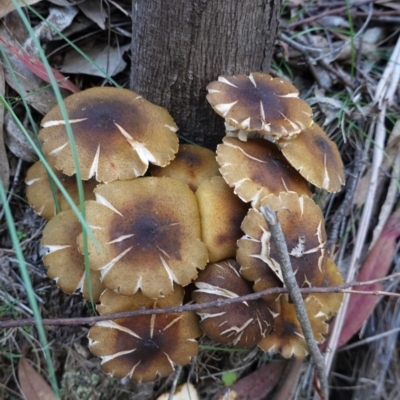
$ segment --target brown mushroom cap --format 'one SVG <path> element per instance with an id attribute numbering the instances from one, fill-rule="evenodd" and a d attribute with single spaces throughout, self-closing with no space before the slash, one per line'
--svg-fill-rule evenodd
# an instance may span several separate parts
<path id="1" fill-rule="evenodd" d="M 52 218 L 56 215 L 56 211 L 48 175 L 42 162 L 38 161 L 28 169 L 25 181 L 27 185 L 26 193 L 27 199 L 29 203 L 39 215 L 48 220 Z M 76 181 L 76 177 L 71 177 L 64 174 L 54 167 L 55 161 L 55 157 L 48 157 L 47 161 L 55 174 L 71 197 L 75 204 L 79 204 L 79 199 Z M 84 196 L 86 200 L 95 199 L 93 191 L 97 184 L 95 178 L 82 182 L 84 191 Z M 64 211 L 71 208 L 59 190 L 55 186 L 60 211 Z"/>
<path id="2" fill-rule="evenodd" d="M 208 92 L 207 99 L 215 111 L 220 115 L 224 117 L 226 122 L 232 127 L 245 131 L 257 131 L 262 134 L 272 136 L 276 138 L 283 137 L 290 137 L 309 127 L 312 123 L 312 111 L 308 104 L 298 97 L 299 91 L 289 82 L 280 78 L 273 78 L 269 75 L 255 72 L 248 76 L 244 74 L 229 76 L 220 76 L 217 81 L 211 82 L 207 87 Z"/>
<path id="3" fill-rule="evenodd" d="M 144 295 L 153 298 L 166 296 L 173 291 L 173 281 L 184 286 L 197 277 L 197 269 L 203 269 L 209 260 L 206 246 L 201 241 L 200 217 L 196 197 L 186 184 L 171 178 L 146 177 L 130 181 L 119 181 L 97 186 L 95 190 L 96 201 L 86 201 L 86 217 L 101 248 L 89 241 L 89 249 L 90 265 L 93 270 L 100 270 L 103 282 L 106 287 L 123 295 L 132 295 L 141 289 Z M 78 238 L 79 246 L 82 250 L 82 239 Z"/>
<path id="4" fill-rule="evenodd" d="M 84 257 L 78 250 L 76 241 L 78 236 L 82 231 L 81 225 L 73 210 L 68 210 L 59 213 L 52 219 L 48 223 L 44 228 L 41 243 L 42 246 L 48 249 L 48 254 L 44 256 L 43 261 L 44 265 L 48 268 L 47 273 L 50 278 L 55 280 L 57 285 L 66 293 L 71 294 L 78 290 L 82 292 L 85 299 L 90 300 L 86 278 L 84 264 Z M 100 280 L 100 273 L 95 271 L 90 271 L 90 278 L 93 300 L 98 302 L 101 292 L 105 289 Z"/>
<path id="5" fill-rule="evenodd" d="M 281 148 L 283 154 L 289 162 L 303 177 L 316 186 L 324 189 L 330 192 L 337 192 L 341 190 L 341 186 L 345 184 L 344 167 L 340 154 L 336 145 L 327 135 L 315 122 L 312 126 L 303 131 L 297 136 L 289 140 L 285 139 L 279 139 L 278 143 Z"/>
<path id="6" fill-rule="evenodd" d="M 280 314 L 274 320 L 274 329 L 272 333 L 261 340 L 258 344 L 263 350 L 275 353 L 280 353 L 283 357 L 288 358 L 294 357 L 303 358 L 308 354 L 308 348 L 299 323 L 296 314 L 293 303 L 289 303 L 287 295 L 280 295 Z M 317 343 L 321 343 L 324 339 L 324 335 L 328 332 L 328 326 L 326 322 L 327 317 L 322 311 L 322 306 L 318 299 L 313 294 L 304 299 L 306 309 L 314 336 Z"/>
<path id="7" fill-rule="evenodd" d="M 306 181 L 287 161 L 274 143 L 264 139 L 254 139 L 244 142 L 232 137 L 225 137 L 222 144 L 218 145 L 217 150 L 217 161 L 221 167 L 220 172 L 229 186 L 234 187 L 234 192 L 245 202 L 252 202 L 252 207 L 257 207 L 261 199 L 269 194 L 273 194 L 277 195 L 281 192 L 294 191 L 311 197 L 311 192 Z"/>
<path id="8" fill-rule="evenodd" d="M 343 301 L 344 293 L 313 293 L 313 296 L 317 298 L 320 302 L 322 306 L 322 312 L 326 314 L 328 319 L 332 318 L 338 311 Z M 343 278 L 338 268 L 331 259 L 327 258 L 326 269 L 323 280 L 319 286 L 323 287 L 327 287 L 336 286 L 343 284 Z"/>
<path id="9" fill-rule="evenodd" d="M 208 249 L 210 262 L 217 262 L 231 257 L 235 257 L 237 247 L 236 242 L 243 235 L 240 226 L 247 212 L 249 207 L 234 195 L 233 191 L 226 183 L 222 177 L 218 176 L 203 181 L 195 193 L 198 201 L 201 219 L 202 233 L 202 240 L 206 245 Z"/>
<path id="10" fill-rule="evenodd" d="M 272 195 L 265 197 L 259 207 L 269 205 L 276 213 L 284 234 L 290 256 L 292 267 L 296 275 L 296 279 L 300 287 L 319 286 L 325 274 L 326 260 L 324 248 L 326 237 L 323 215 L 320 209 L 309 197 L 292 192 L 286 192 L 278 196 Z M 242 229 L 246 235 L 238 241 L 237 260 L 242 267 L 240 272 L 248 280 L 255 281 L 254 290 L 258 291 L 271 287 L 271 271 L 283 282 L 282 274 L 277 251 L 274 244 L 271 240 L 271 235 L 267 223 L 259 210 L 251 209 L 242 224 Z"/>
<path id="11" fill-rule="evenodd" d="M 254 301 L 235 303 L 216 308 L 202 309 L 197 312 L 201 318 L 200 326 L 206 335 L 216 342 L 223 343 L 232 343 L 234 346 L 246 348 L 254 346 L 271 331 L 273 319 L 273 305 L 261 299 Z M 203 303 L 223 299 L 233 298 L 252 293 L 251 285 L 240 276 L 239 271 L 240 265 L 233 259 L 217 263 L 209 264 L 206 269 L 200 272 L 195 284 L 198 289 L 192 293 L 192 299 L 198 303 Z"/>
<path id="12" fill-rule="evenodd" d="M 195 338 L 201 335 L 196 314 L 191 312 L 175 313 L 146 315 L 99 322 L 92 326 L 88 334 L 90 350 L 93 354 L 102 358 L 101 366 L 104 372 L 117 378 L 128 377 L 135 381 L 146 382 L 154 380 L 158 377 L 165 377 L 173 371 L 176 364 L 182 366 L 190 363 L 192 357 L 198 353 L 198 344 Z"/>
<path id="13" fill-rule="evenodd" d="M 155 166 L 150 166 L 149 171 L 152 176 L 161 177 L 170 177 L 181 181 L 187 184 L 192 191 L 196 191 L 201 182 L 209 178 L 220 175 L 219 171 L 219 167 L 216 161 L 214 152 L 206 148 L 190 144 L 181 144 L 175 158 L 169 165 L 163 168 Z"/>
<path id="14" fill-rule="evenodd" d="M 64 100 L 73 132 L 82 176 L 85 180 L 95 176 L 98 181 L 109 182 L 119 179 L 123 180 L 135 178 L 144 174 L 148 167 L 149 162 L 161 166 L 166 166 L 173 159 L 178 148 L 177 128 L 172 118 L 166 110 L 147 101 L 137 94 L 129 90 L 109 87 L 95 87 L 72 95 Z M 56 168 L 61 170 L 67 175 L 73 175 L 75 171 L 71 150 L 63 118 L 59 106 L 55 106 L 44 118 L 41 123 L 43 128 L 39 133 L 39 137 L 43 142 L 43 150 L 46 155 L 56 155 Z"/>
<path id="15" fill-rule="evenodd" d="M 135 293 L 133 296 L 125 296 L 118 294 L 111 290 L 107 289 L 104 290 L 100 297 L 100 303 L 96 307 L 99 314 L 103 315 L 144 308 L 164 308 L 182 305 L 184 296 L 184 290 L 181 286 L 174 284 L 173 292 L 169 295 L 165 297 L 156 299 L 151 299 L 145 296 L 140 292 Z"/>

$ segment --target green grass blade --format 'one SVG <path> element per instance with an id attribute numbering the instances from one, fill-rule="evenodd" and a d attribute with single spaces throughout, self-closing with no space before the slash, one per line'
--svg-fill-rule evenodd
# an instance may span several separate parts
<path id="1" fill-rule="evenodd" d="M 69 204 L 81 222 L 83 235 L 85 274 L 88 283 L 90 280 L 90 270 L 88 252 L 88 234 L 97 246 L 99 246 L 87 224 L 86 219 L 84 203 L 84 193 L 78 157 L 76 150 L 76 146 L 71 125 L 69 121 L 68 114 L 59 88 L 48 61 L 39 41 L 36 36 L 25 14 L 16 0 L 11 0 L 14 6 L 26 28 L 37 50 L 49 78 L 59 107 L 64 120 L 69 143 L 71 148 L 75 170 L 79 201 L 79 212 L 74 204 Z M 93 305 L 93 298 L 91 285 L 88 284 L 89 297 Z M 49 175 L 54 179 L 51 173 L 52 171 L 48 170 Z M 56 185 L 60 188 L 57 183 L 58 179 L 56 177 L 55 181 Z"/>

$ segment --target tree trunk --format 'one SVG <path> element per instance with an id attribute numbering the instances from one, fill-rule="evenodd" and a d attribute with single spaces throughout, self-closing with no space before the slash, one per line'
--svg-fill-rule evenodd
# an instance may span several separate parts
<path id="1" fill-rule="evenodd" d="M 180 136 L 197 143 L 213 149 L 225 134 L 222 118 L 216 115 L 206 101 L 206 85 L 222 74 L 249 73 L 253 71 L 268 72 L 278 23 L 278 16 L 281 0 L 132 0 L 132 50 L 131 89 L 150 101 L 167 108 L 177 123 Z"/>

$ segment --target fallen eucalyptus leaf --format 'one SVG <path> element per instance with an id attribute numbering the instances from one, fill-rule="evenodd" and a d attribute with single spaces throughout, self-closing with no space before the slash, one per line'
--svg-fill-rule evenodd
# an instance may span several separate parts
<path id="1" fill-rule="evenodd" d="M 363 263 L 357 278 L 358 281 L 364 281 L 377 279 L 385 277 L 389 269 L 392 264 L 398 237 L 400 237 L 400 207 L 391 215 L 386 223 L 380 236 L 368 254 Z M 338 347 L 344 345 L 362 326 L 374 310 L 375 306 L 379 299 L 376 295 L 351 294 L 346 315 L 341 334 L 338 341 Z M 381 289 L 382 283 L 373 284 L 357 287 L 357 290 L 374 292 Z"/>
<path id="2" fill-rule="evenodd" d="M 54 393 L 50 387 L 46 382 L 42 376 L 33 368 L 29 364 L 25 357 L 21 357 L 18 366 L 18 375 L 21 391 L 26 400 L 56 400 Z"/>
<path id="3" fill-rule="evenodd" d="M 10 114 L 6 112 L 4 128 L 5 126 L 5 142 L 10 151 L 17 157 L 23 160 L 28 162 L 32 162 L 37 161 L 38 157 L 36 153 L 31 146 L 23 132 L 20 129 Z M 40 148 L 40 142 L 33 133 L 27 129 L 26 131 L 29 135 L 36 143 Z"/>
<path id="4" fill-rule="evenodd" d="M 214 398 L 214 400 L 232 399 L 243 399 L 260 400 L 265 399 L 268 394 L 275 388 L 281 379 L 289 361 L 287 360 L 281 360 L 281 361 L 269 363 L 262 366 L 245 377 L 240 379 L 228 388 L 218 393 Z"/>
<path id="5" fill-rule="evenodd" d="M 113 76 L 122 71 L 126 67 L 126 63 L 122 57 L 125 52 L 129 50 L 130 45 L 126 45 L 119 48 L 110 47 L 103 44 L 88 44 L 80 49 L 98 66 L 110 76 Z M 99 70 L 96 66 L 74 50 L 71 50 L 66 53 L 64 62 L 60 69 L 61 72 L 66 73 L 80 73 L 98 76 L 105 77 L 104 73 Z"/>
<path id="6" fill-rule="evenodd" d="M 87 0 L 79 4 L 79 8 L 86 16 L 88 18 L 97 24 L 100 28 L 104 30 L 105 28 L 105 20 L 107 16 L 107 15 L 104 9 L 104 6 L 96 0 Z"/>
<path id="7" fill-rule="evenodd" d="M 44 81 L 50 83 L 51 81 L 47 72 L 44 65 L 40 59 L 31 56 L 27 53 L 22 52 L 14 46 L 3 41 L 4 45 L 16 56 L 27 69 L 40 78 Z M 66 89 L 74 93 L 80 92 L 80 89 L 59 72 L 53 68 L 51 68 L 52 73 L 54 77 L 58 82 L 58 87 Z"/>
<path id="8" fill-rule="evenodd" d="M 7 65 L 6 61 L 2 55 L 0 58 L 3 64 L 6 82 L 9 85 L 34 108 L 42 114 L 46 114 L 56 103 L 55 97 L 53 92 L 43 80 L 39 78 L 29 70 L 13 52 L 8 46 L 3 46 L 4 52 L 10 63 L 18 82 L 15 82 L 12 74 Z M 13 24 L 4 23 L 6 21 L 0 21 L 0 38 L 4 44 L 4 42 L 17 48 L 21 48 L 21 44 L 16 41 L 12 35 Z"/>

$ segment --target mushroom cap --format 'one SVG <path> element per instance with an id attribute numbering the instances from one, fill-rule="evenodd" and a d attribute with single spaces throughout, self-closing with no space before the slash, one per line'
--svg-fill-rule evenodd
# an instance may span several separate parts
<path id="1" fill-rule="evenodd" d="M 26 194 L 29 204 L 34 208 L 35 212 L 47 220 L 49 220 L 56 215 L 55 205 L 48 175 L 42 162 L 38 161 L 28 169 L 25 181 L 27 185 Z M 79 198 L 76 181 L 76 177 L 71 177 L 64 174 L 55 168 L 55 157 L 48 157 L 47 161 L 55 174 L 71 197 L 75 204 L 79 204 Z M 84 196 L 86 200 L 95 199 L 93 191 L 97 184 L 95 178 L 82 182 L 84 191 Z M 71 208 L 57 187 L 55 187 L 58 202 L 61 212 Z"/>
<path id="2" fill-rule="evenodd" d="M 89 251 L 90 265 L 93 270 L 100 270 L 103 282 L 106 287 L 123 295 L 132 295 L 141 289 L 144 295 L 151 298 L 166 296 L 173 291 L 173 281 L 184 286 L 197 277 L 197 269 L 203 269 L 208 262 L 208 253 L 205 244 L 201 242 L 200 216 L 196 197 L 186 184 L 171 178 L 147 177 L 129 181 L 118 181 L 98 186 L 95 190 L 96 201 L 86 201 L 86 217 L 89 225 L 94 227 L 93 233 L 101 248 L 89 241 Z M 78 243 L 82 251 L 82 238 L 78 237 Z"/>
<path id="3" fill-rule="evenodd" d="M 175 158 L 168 166 L 162 168 L 155 166 L 150 166 L 149 171 L 152 176 L 161 177 L 170 177 L 181 181 L 187 184 L 192 191 L 196 191 L 201 182 L 209 178 L 220 175 L 219 171 L 219 167 L 216 161 L 214 152 L 206 148 L 190 144 L 181 144 Z"/>
<path id="4" fill-rule="evenodd" d="M 278 196 L 272 195 L 265 197 L 261 203 L 260 208 L 268 205 L 276 212 L 285 237 L 292 266 L 299 287 L 319 286 L 324 278 L 326 263 L 326 259 L 324 247 L 326 240 L 326 235 L 323 216 L 321 210 L 309 197 L 292 192 L 286 192 Z M 251 281 L 255 281 L 254 290 L 258 291 L 271 287 L 271 271 L 282 283 L 283 280 L 279 258 L 275 245 L 271 240 L 271 235 L 268 225 L 260 211 L 251 208 L 242 224 L 242 229 L 246 235 L 238 241 L 237 260 L 242 267 L 240 271 L 245 278 Z"/>
<path id="5" fill-rule="evenodd" d="M 208 92 L 207 99 L 215 111 L 224 118 L 230 126 L 243 131 L 254 131 L 277 138 L 282 137 L 290 137 L 309 127 L 312 123 L 312 112 L 310 106 L 304 101 L 298 97 L 299 91 L 289 82 L 280 78 L 274 78 L 267 74 L 255 72 L 248 76 L 244 74 L 229 76 L 220 76 L 217 81 L 211 82 L 207 87 Z"/>
<path id="6" fill-rule="evenodd" d="M 90 300 L 86 278 L 83 255 L 78 251 L 77 242 L 77 237 L 82 231 L 81 224 L 72 209 L 58 213 L 53 219 L 48 222 L 43 231 L 41 242 L 41 246 L 48 248 L 48 253 L 44 256 L 43 261 L 44 265 L 48 267 L 47 272 L 48 276 L 56 281 L 57 286 L 66 293 L 72 294 L 78 290 L 82 292 L 85 299 Z M 98 301 L 101 293 L 105 289 L 100 280 L 100 273 L 95 271 L 90 271 L 90 283 L 92 290 L 93 301 Z"/>
<path id="7" fill-rule="evenodd" d="M 273 305 L 259 298 L 259 300 L 230 304 L 215 308 L 207 308 L 197 311 L 201 319 L 200 325 L 205 334 L 215 342 L 224 343 L 230 343 L 237 347 L 249 348 L 255 345 L 272 330 L 273 318 Z M 209 264 L 206 269 L 200 272 L 195 284 L 198 289 L 192 293 L 192 299 L 198 303 L 203 303 L 223 299 L 233 298 L 253 293 L 250 283 L 242 278 L 239 273 L 240 266 L 233 258 L 219 263 Z"/>
<path id="8" fill-rule="evenodd" d="M 94 176 L 101 182 L 110 182 L 118 179 L 123 180 L 132 179 L 142 175 L 146 172 L 149 162 L 161 166 L 166 166 L 174 157 L 178 149 L 177 127 L 169 113 L 163 108 L 150 103 L 134 92 L 124 89 L 108 87 L 96 87 L 71 95 L 64 100 L 73 132 L 82 178 L 86 180 Z M 43 128 L 39 133 L 39 138 L 43 143 L 43 150 L 46 155 L 56 155 L 56 168 L 62 170 L 67 175 L 74 175 L 75 167 L 64 121 L 59 106 L 55 106 L 43 119 L 41 123 Z"/>
<path id="9" fill-rule="evenodd" d="M 313 296 L 317 298 L 320 302 L 322 306 L 322 312 L 326 314 L 328 319 L 332 318 L 338 311 L 343 301 L 344 293 L 313 293 Z M 343 284 L 343 278 L 338 268 L 331 259 L 327 258 L 326 269 L 323 280 L 319 286 L 323 287 L 327 287 L 336 286 Z"/>
<path id="10" fill-rule="evenodd" d="M 226 183 L 222 177 L 218 176 L 203 181 L 195 193 L 198 201 L 201 219 L 202 232 L 201 236 L 208 249 L 209 257 L 209 262 L 217 262 L 231 257 L 235 257 L 237 247 L 236 242 L 243 235 L 240 227 L 249 207 L 234 195 L 233 191 Z"/>
<path id="11" fill-rule="evenodd" d="M 152 299 L 143 295 L 140 291 L 131 296 L 124 296 L 114 292 L 114 291 L 107 289 L 104 290 L 100 297 L 100 303 L 96 307 L 99 314 L 103 315 L 115 313 L 132 310 L 138 310 L 142 308 L 164 308 L 182 305 L 185 292 L 182 287 L 174 283 L 174 291 L 164 298 Z"/>
<path id="12" fill-rule="evenodd" d="M 303 358 L 308 354 L 308 348 L 302 332 L 302 330 L 297 318 L 293 303 L 289 303 L 287 295 L 280 295 L 280 314 L 274 320 L 274 329 L 272 333 L 261 340 L 257 345 L 265 351 L 276 353 L 280 353 L 283 357 L 288 358 L 294 357 Z M 322 306 L 318 299 L 313 295 L 309 295 L 304 300 L 305 306 L 311 325 L 314 337 L 318 344 L 325 340 L 324 336 L 328 331 L 328 324 L 325 322 L 327 317 L 322 311 Z"/>
<path id="13" fill-rule="evenodd" d="M 101 367 L 108 374 L 117 378 L 128 377 L 135 381 L 142 382 L 152 381 L 159 377 L 164 377 L 172 373 L 176 364 L 182 366 L 190 363 L 192 357 L 198 353 L 198 344 L 195 338 L 201 335 L 196 313 L 191 312 L 184 312 L 180 313 L 172 313 L 145 315 L 99 322 L 91 327 L 88 335 L 90 352 L 102 358 Z"/>
<path id="14" fill-rule="evenodd" d="M 220 166 L 220 172 L 229 186 L 234 187 L 234 192 L 245 202 L 252 202 L 252 207 L 257 207 L 261 199 L 269 194 L 273 194 L 277 195 L 281 192 L 292 191 L 311 197 L 311 192 L 305 179 L 290 165 L 274 143 L 264 139 L 252 139 L 244 142 L 232 137 L 225 137 L 222 144 L 218 145 L 217 150 L 217 161 Z"/>
<path id="15" fill-rule="evenodd" d="M 279 139 L 278 143 L 281 148 L 283 154 L 294 168 L 308 181 L 319 188 L 323 188 L 329 192 L 337 192 L 341 190 L 341 186 L 345 184 L 344 167 L 339 151 L 335 143 L 329 139 L 328 135 L 324 131 L 318 124 L 315 123 L 311 126 L 303 131 L 297 136 L 289 140 L 285 139 Z"/>

